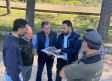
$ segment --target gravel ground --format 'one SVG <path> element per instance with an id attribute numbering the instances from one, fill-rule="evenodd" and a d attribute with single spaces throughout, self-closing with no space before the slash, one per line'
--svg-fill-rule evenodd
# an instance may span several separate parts
<path id="1" fill-rule="evenodd" d="M 112 55 L 110 54 L 106 54 L 106 58 L 104 64 L 104 69 L 103 74 L 100 81 L 112 81 L 112 68 L 111 70 L 112 66 Z M 2 55 L 2 45 L 0 45 L 0 81 L 5 81 L 4 74 L 5 69 L 3 64 Z M 35 81 L 36 77 L 37 65 L 37 60 L 38 56 L 36 55 L 36 51 L 35 53 L 33 66 L 32 73 L 30 81 Z M 56 71 L 56 57 L 55 59 L 53 69 L 53 81 L 55 81 Z M 47 81 L 47 72 L 45 67 L 43 73 L 42 77 L 42 81 Z M 66 81 L 66 79 L 61 80 L 64 81 Z"/>

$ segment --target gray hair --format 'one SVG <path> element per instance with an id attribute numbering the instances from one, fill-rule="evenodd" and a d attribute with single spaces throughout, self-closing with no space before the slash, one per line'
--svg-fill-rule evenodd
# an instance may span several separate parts
<path id="1" fill-rule="evenodd" d="M 91 49 L 99 50 L 101 46 L 102 45 L 98 45 L 92 44 L 87 42 L 88 48 Z"/>
<path id="2" fill-rule="evenodd" d="M 48 25 L 51 24 L 47 21 L 43 21 L 41 24 L 41 28 L 44 28 L 44 25 Z"/>

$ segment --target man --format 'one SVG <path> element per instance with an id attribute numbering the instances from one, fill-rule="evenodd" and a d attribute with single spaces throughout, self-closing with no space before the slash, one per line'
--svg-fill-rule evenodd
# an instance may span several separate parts
<path id="1" fill-rule="evenodd" d="M 6 81 L 23 81 L 23 78 L 21 73 L 23 65 L 21 54 L 21 49 L 19 45 L 18 38 L 19 40 L 19 37 L 24 35 L 27 29 L 27 21 L 26 21 L 23 19 L 17 19 L 14 21 L 13 28 L 13 32 L 5 39 L 3 47 L 3 61 L 6 69 L 4 75 L 5 73 L 5 77 Z"/>
<path id="2" fill-rule="evenodd" d="M 100 47 L 102 43 L 101 41 L 102 39 L 98 32 L 94 31 L 89 32 L 85 33 L 83 37 L 79 39 L 82 40 L 83 40 L 82 48 L 84 52 L 85 51 L 86 52 L 86 56 L 84 57 L 83 57 L 74 63 L 64 67 L 62 69 L 60 72 L 60 76 L 63 78 L 65 78 L 69 81 L 99 81 L 101 77 L 103 70 L 103 60 L 102 60 L 100 55 L 99 52 Z"/>
<path id="3" fill-rule="evenodd" d="M 19 40 L 20 47 L 22 48 L 21 53 L 23 61 L 23 66 L 24 64 L 22 72 L 23 76 L 23 81 L 29 81 L 30 77 L 31 77 L 32 67 L 34 57 L 33 54 L 34 54 L 32 40 L 32 31 L 31 27 L 28 26 L 27 29 L 25 36 L 21 37 Z"/>
<path id="4" fill-rule="evenodd" d="M 63 66 L 64 66 L 71 63 L 72 62 L 78 60 L 78 53 L 80 49 L 81 45 L 81 41 L 77 39 L 81 38 L 80 37 L 80 35 L 72 30 L 72 25 L 71 21 L 67 20 L 66 20 L 62 22 L 62 27 L 61 25 L 62 29 L 62 32 L 58 37 L 56 45 L 56 48 L 59 49 L 53 52 L 57 53 L 61 53 L 60 52 L 64 54 L 64 57 L 62 58 L 58 58 L 57 61 L 57 68 L 56 77 L 56 81 L 61 81 L 62 78 L 59 76 L 59 73 Z"/>
<path id="5" fill-rule="evenodd" d="M 99 50 L 99 53 L 101 56 L 103 60 L 104 63 L 105 57 L 105 51 L 103 46 L 102 44 Z M 91 28 L 87 29 L 86 28 L 86 32 L 95 31 L 97 32 L 95 29 Z M 85 55 L 82 51 L 82 56 L 86 56 Z"/>
<path id="6" fill-rule="evenodd" d="M 44 67 L 45 62 L 46 63 L 47 71 L 48 81 L 53 81 L 52 78 L 52 73 L 53 61 L 54 63 L 53 55 L 52 57 L 49 53 L 47 54 L 41 51 L 41 50 L 46 48 L 50 46 L 55 46 L 57 38 L 57 33 L 51 30 L 50 25 L 51 24 L 47 21 L 43 21 L 41 24 L 42 31 L 38 32 L 36 36 L 35 37 L 33 44 L 34 48 L 37 49 L 38 55 L 38 69 L 37 74 L 36 81 L 41 81 L 42 72 Z"/>

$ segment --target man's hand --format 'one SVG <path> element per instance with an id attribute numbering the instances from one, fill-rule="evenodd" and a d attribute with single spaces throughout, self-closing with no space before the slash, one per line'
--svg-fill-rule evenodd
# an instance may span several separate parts
<path id="1" fill-rule="evenodd" d="M 53 55 L 52 54 L 51 55 L 48 51 L 47 55 L 49 56 Z"/>
<path id="2" fill-rule="evenodd" d="M 66 79 L 66 78 L 65 74 L 64 69 L 67 68 L 71 67 L 73 64 L 69 64 L 69 65 L 64 66 L 61 70 L 59 74 L 60 76 L 61 77 Z"/>
<path id="3" fill-rule="evenodd" d="M 56 50 L 52 53 L 55 53 L 59 54 L 61 51 L 61 49 L 57 49 L 59 50 Z"/>
<path id="4" fill-rule="evenodd" d="M 50 57 L 53 59 L 56 57 L 54 56 Z"/>

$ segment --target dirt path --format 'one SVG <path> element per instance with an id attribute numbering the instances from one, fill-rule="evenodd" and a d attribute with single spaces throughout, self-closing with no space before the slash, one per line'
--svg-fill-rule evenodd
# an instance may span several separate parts
<path id="1" fill-rule="evenodd" d="M 112 54 L 106 54 L 106 58 L 104 64 L 104 69 L 103 74 L 100 81 L 112 81 Z M 0 81 L 5 81 L 4 74 L 5 69 L 3 64 L 2 55 L 2 42 L 0 42 Z M 37 60 L 38 56 L 36 55 L 36 51 L 35 49 L 35 53 L 33 66 L 32 73 L 30 81 L 35 81 L 36 77 L 37 67 Z M 42 77 L 42 81 L 47 81 L 47 74 L 46 67 L 45 65 Z M 53 78 L 53 81 L 55 81 L 56 71 L 56 57 L 54 62 L 53 69 L 53 76 L 52 74 Z M 61 80 L 64 81 L 66 81 L 66 79 Z"/>

